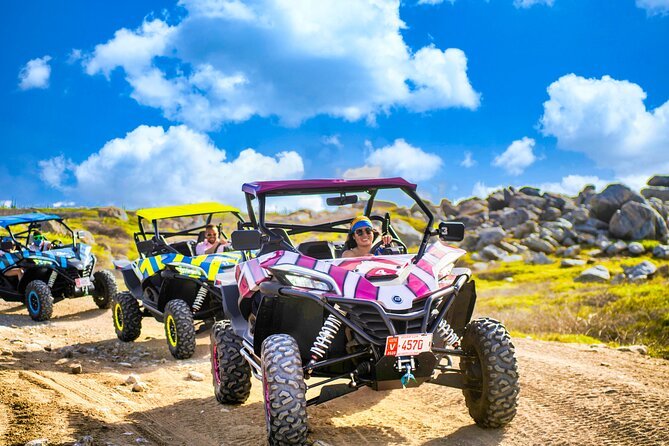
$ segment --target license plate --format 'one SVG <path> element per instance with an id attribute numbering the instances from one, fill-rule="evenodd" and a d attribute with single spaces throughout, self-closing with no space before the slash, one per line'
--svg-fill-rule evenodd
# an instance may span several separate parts
<path id="1" fill-rule="evenodd" d="M 432 337 L 432 333 L 425 333 L 423 334 L 406 334 L 387 337 L 385 352 L 385 356 L 415 356 L 423 352 L 427 352 L 431 351 Z"/>
<path id="2" fill-rule="evenodd" d="M 80 288 L 83 287 L 91 286 L 92 285 L 91 281 L 89 277 L 85 277 L 81 278 L 76 278 L 75 281 L 75 285 Z"/>

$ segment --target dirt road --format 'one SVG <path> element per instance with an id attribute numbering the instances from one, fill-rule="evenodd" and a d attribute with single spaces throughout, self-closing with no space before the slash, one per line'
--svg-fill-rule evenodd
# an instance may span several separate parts
<path id="1" fill-rule="evenodd" d="M 248 402 L 241 406 L 220 406 L 213 397 L 208 358 L 208 333 L 199 334 L 195 358 L 184 361 L 173 361 L 167 350 L 161 324 L 145 318 L 142 334 L 135 344 L 116 341 L 109 311 L 98 310 L 90 299 L 84 298 L 56 304 L 51 323 L 33 323 L 22 306 L 0 302 L 0 445 L 23 445 L 32 439 L 47 438 L 50 445 L 69 445 L 88 434 L 100 445 L 257 445 L 265 443 L 265 423 L 257 381 Z M 309 410 L 312 440 L 331 445 L 375 445 L 394 444 L 425 445 L 669 445 L 669 362 L 611 349 L 516 339 L 522 390 L 517 418 L 504 430 L 484 430 L 475 426 L 469 417 L 460 391 L 427 384 L 417 389 L 379 393 L 365 389 Z M 135 393 L 123 383 L 132 372 L 148 385 L 144 392 Z M 82 374 L 70 374 L 71 364 L 82 364 Z M 190 371 L 203 373 L 204 381 L 189 379 Z"/>

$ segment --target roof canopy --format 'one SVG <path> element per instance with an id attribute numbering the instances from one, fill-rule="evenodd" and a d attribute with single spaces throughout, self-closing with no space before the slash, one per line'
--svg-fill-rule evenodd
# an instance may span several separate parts
<path id="1" fill-rule="evenodd" d="M 351 192 L 359 192 L 374 189 L 405 188 L 415 191 L 417 186 L 404 180 L 403 178 L 397 177 L 393 178 L 367 179 L 320 179 L 298 180 L 268 181 L 263 181 L 243 184 L 242 191 L 255 196 L 264 194 L 275 195 L 291 195 L 336 192 L 350 191 Z"/>
<path id="2" fill-rule="evenodd" d="M 34 222 L 39 222 L 53 220 L 61 220 L 60 216 L 53 214 L 46 214 L 37 212 L 35 213 L 22 214 L 5 216 L 0 216 L 0 226 L 5 228 L 9 226 Z"/>
<path id="3" fill-rule="evenodd" d="M 234 207 L 214 202 L 204 202 L 206 203 L 188 204 L 173 206 L 140 209 L 137 212 L 138 217 L 151 221 L 170 218 L 191 216 L 196 215 L 203 215 L 228 212 L 240 213 L 240 210 Z"/>

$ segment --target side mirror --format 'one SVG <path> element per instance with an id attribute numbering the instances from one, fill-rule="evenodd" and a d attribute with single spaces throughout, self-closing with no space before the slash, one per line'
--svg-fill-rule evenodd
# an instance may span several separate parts
<path id="1" fill-rule="evenodd" d="M 81 240 L 85 237 L 86 233 L 86 232 L 82 230 L 78 230 L 74 232 L 77 239 Z"/>
<path id="2" fill-rule="evenodd" d="M 358 202 L 358 195 L 341 195 L 337 197 L 328 197 L 326 200 L 327 205 L 332 206 L 341 206 L 345 205 L 354 204 Z"/>
<path id="3" fill-rule="evenodd" d="M 441 241 L 462 241 L 464 238 L 465 225 L 460 222 L 442 222 L 439 224 L 438 235 Z"/>
<path id="4" fill-rule="evenodd" d="M 260 249 L 262 245 L 262 235 L 260 231 L 254 230 L 237 230 L 232 232 L 231 237 L 231 241 L 234 249 L 237 250 L 243 251 Z"/>

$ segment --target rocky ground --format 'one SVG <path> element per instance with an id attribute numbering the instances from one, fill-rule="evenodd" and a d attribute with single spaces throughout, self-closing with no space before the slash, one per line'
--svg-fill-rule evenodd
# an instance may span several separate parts
<path id="1" fill-rule="evenodd" d="M 259 386 L 255 382 L 249 401 L 241 406 L 222 406 L 215 401 L 210 381 L 207 332 L 199 335 L 195 358 L 176 362 L 168 353 L 161 324 L 145 318 L 142 334 L 136 343 L 120 343 L 115 337 L 109 311 L 97 309 L 90 299 L 82 298 L 56 304 L 51 322 L 33 323 L 19 304 L 0 303 L 0 445 L 46 444 L 53 445 L 265 445 L 265 423 Z M 669 361 L 594 345 L 560 344 L 516 338 L 522 390 L 517 418 L 503 430 L 480 430 L 468 416 L 460 391 L 427 384 L 420 388 L 380 393 L 364 390 L 310 409 L 310 441 L 322 445 L 370 444 L 449 445 L 624 445 L 669 444 Z"/>

